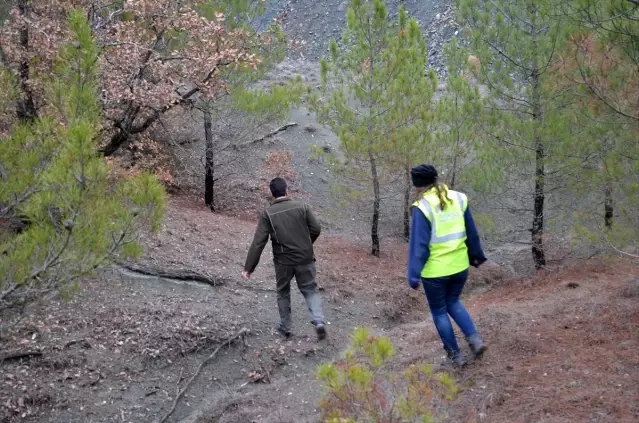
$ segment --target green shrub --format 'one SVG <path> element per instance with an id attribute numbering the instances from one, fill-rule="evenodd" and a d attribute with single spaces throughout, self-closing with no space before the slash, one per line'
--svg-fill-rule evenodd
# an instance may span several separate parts
<path id="1" fill-rule="evenodd" d="M 454 400 L 458 392 L 458 387 L 453 377 L 445 373 L 434 372 L 431 365 L 412 365 L 400 374 L 387 369 L 389 361 L 396 353 L 389 338 L 372 336 L 366 328 L 359 328 L 353 332 L 351 346 L 345 354 L 345 359 L 339 362 L 320 364 L 315 375 L 324 384 L 325 392 L 320 404 L 326 423 L 348 423 L 363 422 L 386 423 L 415 422 L 432 422 L 436 416 L 437 404 Z"/>
<path id="2" fill-rule="evenodd" d="M 69 14 L 68 23 L 73 39 L 63 46 L 58 55 L 55 68 L 46 84 L 47 102 L 38 119 L 13 125 L 0 140 L 0 273 L 0 310 L 12 309 L 51 294 L 71 295 L 79 282 L 99 269 L 108 266 L 116 259 L 133 259 L 140 256 L 142 248 L 139 235 L 143 230 L 159 230 L 165 208 L 165 191 L 153 175 L 144 174 L 125 179 L 117 179 L 110 173 L 110 168 L 98 152 L 101 116 L 99 97 L 99 49 L 84 13 L 76 9 Z M 0 73 L 0 81 L 11 81 L 11 74 Z"/>

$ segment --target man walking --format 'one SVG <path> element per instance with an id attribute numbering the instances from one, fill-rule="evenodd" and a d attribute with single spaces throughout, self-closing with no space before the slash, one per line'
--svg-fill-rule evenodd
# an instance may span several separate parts
<path id="1" fill-rule="evenodd" d="M 295 277 L 299 289 L 306 301 L 311 319 L 319 340 L 326 338 L 326 333 L 320 295 L 315 280 L 316 273 L 313 246 L 321 231 L 320 224 L 308 205 L 290 199 L 287 195 L 287 184 L 282 178 L 274 178 L 269 185 L 273 200 L 263 213 L 257 226 L 253 241 L 248 253 L 244 268 L 243 277 L 248 281 L 259 262 L 261 255 L 269 237 L 271 238 L 277 284 L 277 299 L 280 318 L 280 322 L 277 328 L 278 332 L 287 338 L 290 336 L 291 318 L 290 281 Z"/>

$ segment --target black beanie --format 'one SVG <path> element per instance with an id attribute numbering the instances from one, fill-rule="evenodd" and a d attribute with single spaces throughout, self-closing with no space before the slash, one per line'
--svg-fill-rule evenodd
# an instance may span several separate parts
<path id="1" fill-rule="evenodd" d="M 434 166 L 430 165 L 422 164 L 422 165 L 412 168 L 411 171 L 412 182 L 415 187 L 424 187 L 433 184 L 437 181 L 438 175 L 437 171 Z"/>

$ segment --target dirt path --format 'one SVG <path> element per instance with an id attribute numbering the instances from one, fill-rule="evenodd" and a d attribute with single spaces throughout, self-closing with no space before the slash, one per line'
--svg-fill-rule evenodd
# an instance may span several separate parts
<path id="1" fill-rule="evenodd" d="M 277 415 L 288 415 L 296 421 L 304 417 L 314 418 L 318 388 L 312 381 L 312 371 L 319 362 L 332 359 L 343 349 L 353 328 L 362 324 L 377 326 L 383 324 L 384 305 L 376 297 L 385 297 L 386 287 L 370 289 L 365 295 L 357 295 L 358 285 L 372 275 L 359 273 L 359 262 L 370 259 L 366 253 L 340 240 L 322 239 L 318 245 L 318 267 L 329 331 L 328 341 L 318 343 L 307 316 L 302 296 L 293 289 L 294 337 L 286 342 L 273 332 L 277 317 L 273 270 L 268 247 L 250 285 L 239 279 L 242 263 L 254 229 L 253 223 L 213 214 L 187 201 L 172 200 L 162 233 L 146 240 L 147 254 L 143 262 L 174 268 L 194 269 L 219 276 L 224 285 L 214 287 L 190 283 L 178 283 L 124 273 L 107 272 L 98 279 L 86 282 L 70 302 L 56 300 L 32 313 L 0 341 L 0 352 L 37 351 L 41 356 L 3 361 L 0 382 L 0 422 L 18 421 L 24 418 L 42 422 L 67 422 L 156 421 L 170 406 L 172 399 L 200 362 L 223 340 L 243 326 L 252 331 L 244 343 L 236 343 L 222 350 L 211 365 L 206 366 L 169 421 L 196 420 L 198 410 L 213 409 L 226 416 L 230 410 L 249 413 L 259 420 L 261 398 L 269 410 L 275 400 L 282 411 Z M 233 404 L 244 402 L 248 397 L 252 406 L 241 407 Z M 342 251 L 343 257 L 336 256 L 335 251 Z M 390 312 L 395 318 L 401 314 Z"/>
<path id="2" fill-rule="evenodd" d="M 55 301 L 38 309 L 0 341 L 0 354 L 19 351 L 37 352 L 42 354 L 0 363 L 0 422 L 156 422 L 170 407 L 175 396 L 203 358 L 243 326 L 251 329 L 250 337 L 223 348 L 213 362 L 206 366 L 179 404 L 169 422 L 317 422 L 320 416 L 317 407 L 320 389 L 312 374 L 318 363 L 340 358 L 353 328 L 362 325 L 389 336 L 400 352 L 393 363 L 398 369 L 412 362 L 440 363 L 442 354 L 437 335 L 428 317 L 423 295 L 406 287 L 403 277 L 405 245 L 400 242 L 388 247 L 381 261 L 369 256 L 366 247 L 335 237 L 320 238 L 317 248 L 319 278 L 329 323 L 329 340 L 317 343 L 301 295 L 293 290 L 294 337 L 286 342 L 272 332 L 277 316 L 272 267 L 267 250 L 251 284 L 239 281 L 239 271 L 253 231 L 253 223 L 216 215 L 183 200 L 172 199 L 163 232 L 145 241 L 150 246 L 145 261 L 176 268 L 187 267 L 219 275 L 226 284 L 215 287 L 110 273 L 84 284 L 71 302 Z M 467 303 L 492 348 L 484 362 L 455 374 L 464 390 L 448 413 L 452 421 L 519 421 L 523 422 L 614 421 L 637 421 L 639 390 L 638 315 L 637 293 L 625 293 L 630 279 L 639 272 L 637 266 L 622 261 L 610 265 L 566 271 L 528 282 L 499 283 L 500 273 L 474 272 L 470 288 L 481 287 L 484 292 L 472 294 Z"/>

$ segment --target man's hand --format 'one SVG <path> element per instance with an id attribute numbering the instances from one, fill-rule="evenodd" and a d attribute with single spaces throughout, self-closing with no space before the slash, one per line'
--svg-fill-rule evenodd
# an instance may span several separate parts
<path id="1" fill-rule="evenodd" d="M 243 278 L 247 281 L 249 281 L 251 277 L 251 273 L 247 271 L 243 271 L 242 274 Z"/>

